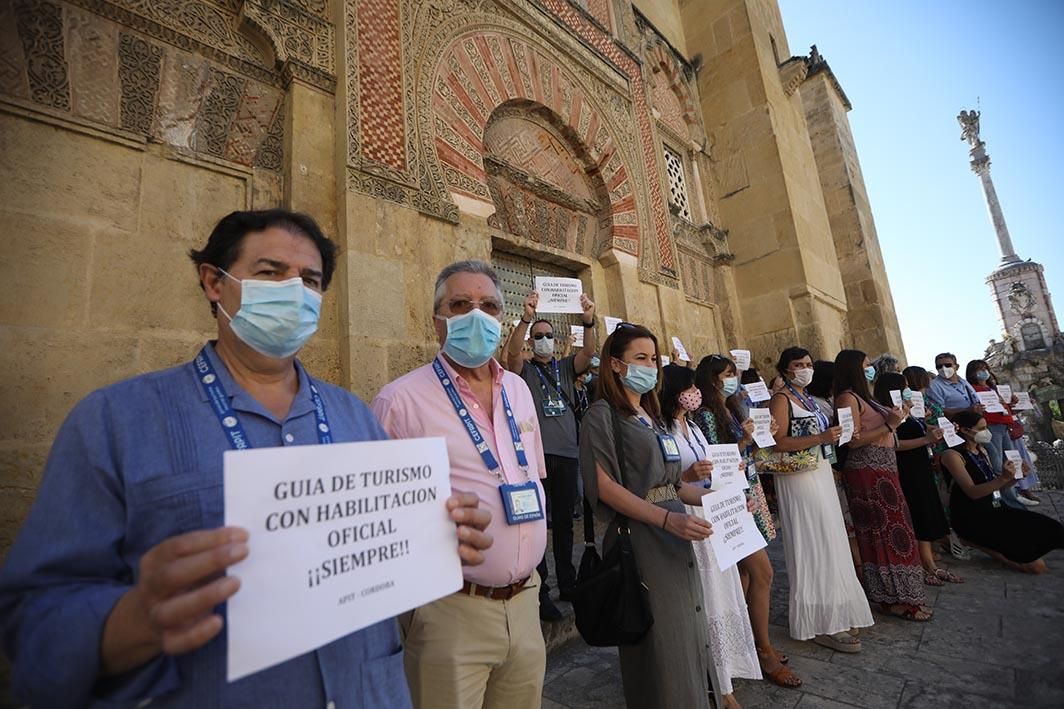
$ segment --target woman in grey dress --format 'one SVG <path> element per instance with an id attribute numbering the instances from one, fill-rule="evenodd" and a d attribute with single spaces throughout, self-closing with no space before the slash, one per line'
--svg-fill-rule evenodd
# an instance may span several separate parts
<path id="1" fill-rule="evenodd" d="M 638 644 L 619 647 L 622 678 L 627 706 L 633 709 L 709 709 L 707 671 L 710 666 L 701 585 L 691 541 L 705 539 L 712 531 L 706 520 L 685 513 L 684 504 L 701 505 L 702 487 L 683 483 L 700 481 L 711 474 L 712 464 L 702 460 L 682 471 L 676 442 L 665 431 L 656 394 L 660 372 L 656 337 L 642 326 L 623 323 L 606 339 L 602 350 L 598 399 L 588 410 L 582 421 L 580 458 L 586 496 L 599 519 L 610 522 L 619 513 L 628 517 L 633 549 L 642 580 L 647 585 L 654 624 Z M 622 486 L 613 432 L 612 411 L 620 415 L 621 451 L 626 461 Z M 609 524 L 603 544 L 605 551 L 616 541 L 617 525 Z"/>

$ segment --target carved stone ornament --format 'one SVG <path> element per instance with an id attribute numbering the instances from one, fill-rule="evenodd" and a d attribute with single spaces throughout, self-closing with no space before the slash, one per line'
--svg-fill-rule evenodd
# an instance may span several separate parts
<path id="1" fill-rule="evenodd" d="M 1020 282 L 1014 282 L 1010 287 L 1007 297 L 1012 311 L 1018 315 L 1024 315 L 1029 314 L 1035 303 L 1034 297 L 1024 283 Z"/>

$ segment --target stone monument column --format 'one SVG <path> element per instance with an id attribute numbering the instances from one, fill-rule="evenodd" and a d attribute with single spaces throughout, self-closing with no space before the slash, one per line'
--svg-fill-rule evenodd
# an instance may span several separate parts
<path id="1" fill-rule="evenodd" d="M 1002 266 L 1021 262 L 1015 251 L 990 173 L 991 162 L 985 148 L 985 142 L 979 138 L 979 111 L 962 111 L 957 117 L 962 129 L 961 140 L 966 140 L 970 145 L 971 169 L 980 177 L 988 209 L 997 237 L 1002 255 Z"/>

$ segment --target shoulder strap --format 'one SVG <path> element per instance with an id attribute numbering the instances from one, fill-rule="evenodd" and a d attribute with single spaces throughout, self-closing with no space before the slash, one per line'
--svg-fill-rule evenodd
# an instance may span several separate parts
<path id="1" fill-rule="evenodd" d="M 615 455 L 617 459 L 618 475 L 620 484 L 627 489 L 625 482 L 626 465 L 625 458 L 623 451 L 623 434 L 620 417 L 615 407 L 610 405 L 611 416 L 613 432 Z M 628 528 L 628 521 L 626 516 L 618 512 L 616 518 L 619 525 L 626 529 Z"/>

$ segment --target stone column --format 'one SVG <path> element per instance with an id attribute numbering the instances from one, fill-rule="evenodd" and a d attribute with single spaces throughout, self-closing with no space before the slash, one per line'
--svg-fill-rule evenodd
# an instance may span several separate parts
<path id="1" fill-rule="evenodd" d="M 1016 255 L 990 173 L 990 160 L 985 148 L 985 143 L 980 140 L 970 151 L 971 159 L 971 168 L 980 178 L 991 219 L 995 229 L 1002 255 L 1002 264 L 1020 263 L 1020 258 Z"/>

